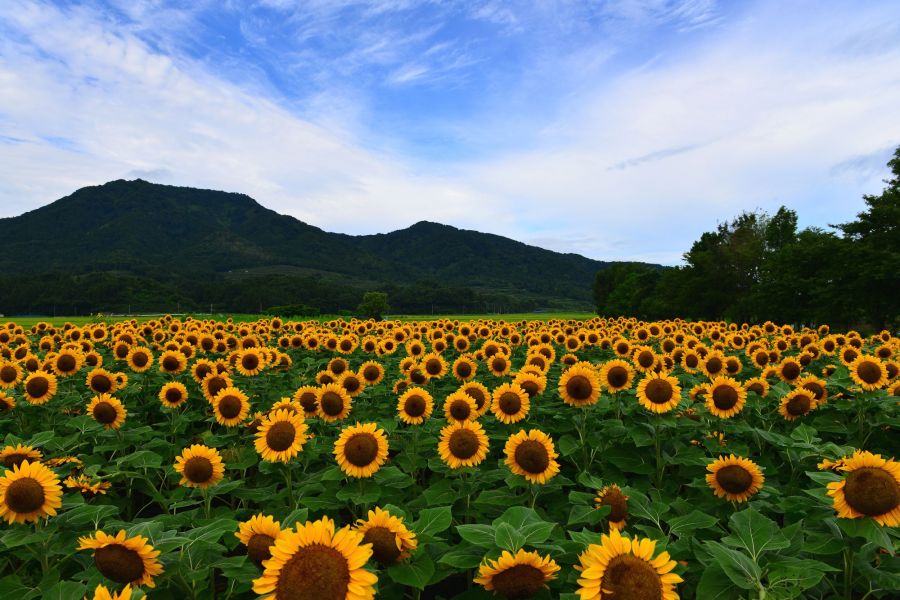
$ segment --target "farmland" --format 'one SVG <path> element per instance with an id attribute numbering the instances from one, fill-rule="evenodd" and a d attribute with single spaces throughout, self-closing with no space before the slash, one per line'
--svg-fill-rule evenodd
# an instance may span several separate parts
<path id="1" fill-rule="evenodd" d="M 887 331 L 868 334 L 775 324 L 589 317 L 581 314 L 527 314 L 498 316 L 406 317 L 386 321 L 163 317 L 102 322 L 95 319 L 10 322 L 0 326 L 0 517 L 0 598 L 351 598 L 529 598 L 669 600 L 677 598 L 892 598 L 900 587 L 900 476 L 898 426 L 900 340 Z"/>

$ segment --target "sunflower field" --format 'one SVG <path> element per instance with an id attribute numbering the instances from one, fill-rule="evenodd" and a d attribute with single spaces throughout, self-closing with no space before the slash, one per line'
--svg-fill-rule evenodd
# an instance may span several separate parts
<path id="1" fill-rule="evenodd" d="M 286 321 L 276 318 L 243 323 L 166 317 L 146 322 L 0 325 L 0 598 L 317 599 L 413 598 L 618 600 L 843 598 L 900 598 L 900 463 L 891 458 L 900 452 L 900 340 L 886 330 L 872 336 L 782 325 L 596 318 L 585 320 Z"/>

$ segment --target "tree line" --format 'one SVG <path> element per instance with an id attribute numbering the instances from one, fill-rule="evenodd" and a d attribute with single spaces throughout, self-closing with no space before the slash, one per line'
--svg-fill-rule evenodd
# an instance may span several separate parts
<path id="1" fill-rule="evenodd" d="M 620 263 L 598 272 L 594 282 L 594 299 L 599 314 L 609 316 L 627 315 L 647 319 L 673 318 L 710 319 L 740 322 L 829 323 L 837 326 L 876 329 L 900 326 L 900 146 L 888 163 L 892 174 L 881 194 L 864 196 L 865 209 L 851 222 L 798 230 L 797 213 L 782 206 L 773 216 L 763 211 L 746 212 L 702 235 L 683 256 L 684 264 L 671 268 L 657 268 L 638 263 Z"/>

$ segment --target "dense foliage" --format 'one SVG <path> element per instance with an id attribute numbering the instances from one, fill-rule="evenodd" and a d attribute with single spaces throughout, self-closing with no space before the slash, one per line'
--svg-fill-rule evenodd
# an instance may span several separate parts
<path id="1" fill-rule="evenodd" d="M 900 207 L 900 147 L 889 164 L 894 176 L 880 195 L 863 197 L 867 208 L 854 221 L 834 226 L 838 234 L 813 227 L 797 231 L 797 213 L 782 207 L 773 216 L 762 212 L 743 213 L 732 221 L 720 224 L 716 231 L 704 233 L 684 256 L 684 266 L 662 270 L 639 264 L 620 264 L 598 272 L 594 284 L 595 305 L 601 315 L 637 315 L 649 319 L 678 316 L 705 319 L 725 318 L 743 323 L 770 319 L 783 322 L 804 323 L 828 322 L 839 325 L 879 328 L 898 324 L 900 317 Z"/>
<path id="2" fill-rule="evenodd" d="M 311 598 L 330 600 L 378 598 L 611 600 L 893 598 L 900 587 L 900 464 L 892 459 L 900 450 L 900 341 L 886 330 L 872 336 L 786 326 L 596 318 L 585 321 L 291 321 L 275 318 L 243 323 L 164 318 L 143 323 L 0 325 L 0 582 L 0 598 L 108 599 Z"/>

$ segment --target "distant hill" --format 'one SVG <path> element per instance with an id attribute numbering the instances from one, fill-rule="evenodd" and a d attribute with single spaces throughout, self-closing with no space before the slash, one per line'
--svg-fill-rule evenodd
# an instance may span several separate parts
<path id="1" fill-rule="evenodd" d="M 591 308 L 591 286 L 595 273 L 609 264 L 573 254 L 556 253 L 499 236 L 424 221 L 391 233 L 361 236 L 331 233 L 265 208 L 244 194 L 154 184 L 139 179 L 83 188 L 50 204 L 17 217 L 0 219 L 3 248 L 0 258 L 0 310 L 7 313 L 56 311 L 125 310 L 125 304 L 151 310 L 206 307 L 211 303 L 221 310 L 247 310 L 299 301 L 328 310 L 353 307 L 364 290 L 386 289 L 395 310 L 414 312 L 435 305 L 442 310 L 525 310 L 538 307 Z"/>

